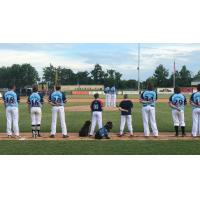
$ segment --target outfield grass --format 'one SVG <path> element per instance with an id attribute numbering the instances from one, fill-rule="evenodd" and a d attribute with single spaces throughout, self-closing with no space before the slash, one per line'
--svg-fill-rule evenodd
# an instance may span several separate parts
<path id="1" fill-rule="evenodd" d="M 200 155 L 200 141 L 139 141 L 99 141 L 93 140 L 95 141 L 0 141 L 0 154 L 3 155 Z"/>
<path id="2" fill-rule="evenodd" d="M 156 109 L 157 120 L 158 128 L 160 132 L 169 132 L 173 131 L 173 126 L 171 114 L 171 111 L 169 107 L 166 103 L 158 103 Z M 91 118 L 91 112 L 66 112 L 66 120 L 69 132 L 78 132 L 84 121 Z M 20 120 L 19 124 L 21 132 L 30 132 L 30 115 L 28 112 L 26 104 L 20 104 L 19 109 L 20 116 Z M 136 132 L 142 132 L 143 130 L 141 112 L 141 106 L 138 102 L 134 104 L 133 119 L 133 127 Z M 42 109 L 43 111 L 41 131 L 44 132 L 49 132 L 51 125 L 51 105 L 45 104 Z M 120 112 L 116 111 L 112 111 L 108 112 L 103 112 L 103 119 L 104 123 L 110 120 L 114 123 L 113 132 L 118 132 L 119 130 L 120 116 Z M 188 104 L 185 111 L 186 125 L 186 131 L 189 132 L 191 131 L 192 120 L 191 117 L 192 116 L 191 112 L 191 108 Z M 0 106 L 0 132 L 6 132 L 6 125 L 5 108 L 2 106 Z M 58 132 L 60 132 L 60 126 L 58 126 Z"/>

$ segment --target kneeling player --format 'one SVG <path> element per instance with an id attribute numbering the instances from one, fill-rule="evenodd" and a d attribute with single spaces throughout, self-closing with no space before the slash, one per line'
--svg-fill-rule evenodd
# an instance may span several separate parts
<path id="1" fill-rule="evenodd" d="M 29 110 L 31 115 L 31 119 L 32 133 L 32 137 L 36 138 L 37 136 L 40 137 L 41 137 L 40 133 L 41 119 L 42 113 L 41 109 L 43 102 L 43 97 L 42 95 L 38 93 L 38 86 L 36 85 L 32 87 L 32 93 L 28 98 L 28 102 L 27 102 L 29 106 Z"/>
<path id="2" fill-rule="evenodd" d="M 132 101 L 128 99 L 128 95 L 126 93 L 124 96 L 124 100 L 120 102 L 119 107 L 120 112 L 121 110 L 121 115 L 120 132 L 119 137 L 123 136 L 123 133 L 126 122 L 127 122 L 128 129 L 131 137 L 132 136 L 133 136 L 132 119 L 131 111 L 133 107 L 133 105 Z"/>
<path id="3" fill-rule="evenodd" d="M 175 136 L 177 136 L 179 135 L 179 131 L 178 130 L 180 125 L 182 132 L 182 133 L 183 138 L 186 134 L 185 133 L 185 127 L 184 112 L 184 108 L 187 103 L 185 96 L 182 94 L 181 93 L 180 87 L 175 87 L 174 89 L 174 93 L 169 99 L 169 105 L 172 109 L 172 116 L 174 124 L 175 132 L 176 132 Z"/>

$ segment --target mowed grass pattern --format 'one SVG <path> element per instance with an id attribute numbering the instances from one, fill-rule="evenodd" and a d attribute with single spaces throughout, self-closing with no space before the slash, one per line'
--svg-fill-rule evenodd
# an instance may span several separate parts
<path id="1" fill-rule="evenodd" d="M 174 131 L 171 113 L 171 109 L 169 108 L 168 104 L 164 103 L 158 103 L 156 106 L 156 116 L 157 120 L 158 128 L 160 132 L 172 132 Z M 66 121 L 68 129 L 68 132 L 78 132 L 83 124 L 85 120 L 91 119 L 91 112 L 66 112 Z M 30 119 L 30 114 L 28 111 L 27 106 L 24 102 L 24 104 L 20 104 L 19 109 L 20 117 L 19 121 L 20 131 L 23 132 L 30 132 L 30 126 L 31 122 Z M 132 114 L 133 120 L 133 127 L 135 132 L 143 132 L 142 120 L 141 111 L 141 105 L 138 103 L 134 103 L 134 109 Z M 51 122 L 51 105 L 45 104 L 42 109 L 43 114 L 42 117 L 42 121 L 41 132 L 50 132 Z M 106 121 L 112 121 L 114 125 L 112 132 L 119 132 L 120 118 L 120 111 L 111 111 L 109 112 L 103 112 L 103 122 L 106 123 Z M 185 111 L 186 127 L 186 131 L 189 132 L 191 131 L 192 121 L 192 112 L 191 107 L 187 104 Z M 5 109 L 2 104 L 0 107 L 0 132 L 6 132 L 6 124 Z M 66 106 L 84 105 L 88 104 L 70 103 Z M 58 126 L 57 131 L 60 132 L 60 123 L 58 119 Z"/>

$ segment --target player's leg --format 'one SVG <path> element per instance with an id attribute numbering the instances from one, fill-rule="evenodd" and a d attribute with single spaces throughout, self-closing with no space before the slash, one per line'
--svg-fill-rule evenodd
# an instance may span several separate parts
<path id="1" fill-rule="evenodd" d="M 111 96 L 112 95 L 108 94 L 108 107 L 112 106 L 111 105 Z"/>
<path id="2" fill-rule="evenodd" d="M 93 136 L 95 129 L 97 121 L 97 119 L 96 112 L 93 112 L 92 115 L 92 119 L 91 128 L 89 136 Z"/>
<path id="3" fill-rule="evenodd" d="M 120 120 L 120 135 L 118 136 L 122 136 L 124 132 L 124 129 L 126 121 L 126 116 L 125 115 L 121 115 Z"/>
<path id="4" fill-rule="evenodd" d="M 41 109 L 39 106 L 37 109 L 36 107 L 36 113 L 35 117 L 36 123 L 36 132 L 38 137 L 41 137 L 40 133 L 41 121 L 42 114 Z"/>
<path id="5" fill-rule="evenodd" d="M 61 127 L 63 137 L 66 137 L 67 135 L 67 129 L 65 119 L 65 111 L 63 106 L 62 106 L 60 107 L 59 108 L 59 115 Z"/>
<path id="6" fill-rule="evenodd" d="M 148 120 L 149 116 L 149 112 L 148 107 L 143 107 L 142 110 L 142 116 L 143 122 L 144 134 L 146 137 L 149 136 L 150 132 L 149 127 L 149 121 Z"/>
<path id="7" fill-rule="evenodd" d="M 195 137 L 197 136 L 198 128 L 198 109 L 196 108 L 197 109 L 193 109 L 192 114 L 193 123 L 192 124 L 192 136 Z"/>
<path id="8" fill-rule="evenodd" d="M 52 117 L 51 132 L 51 136 L 49 137 L 54 137 L 56 133 L 56 127 L 57 121 L 58 107 L 54 106 L 52 108 Z"/>
<path id="9" fill-rule="evenodd" d="M 36 109 L 32 107 L 31 110 L 31 119 L 32 133 L 32 137 L 34 137 L 35 139 L 36 135 L 36 114 L 34 109 Z"/>
<path id="10" fill-rule="evenodd" d="M 132 121 L 132 116 L 131 115 L 127 115 L 127 124 L 129 132 L 132 137 L 133 134 Z"/>
<path id="11" fill-rule="evenodd" d="M 114 96 L 115 95 L 111 94 L 111 106 L 114 106 Z"/>
<path id="12" fill-rule="evenodd" d="M 172 117 L 174 125 L 175 132 L 175 136 L 178 136 L 179 134 L 179 129 L 178 131 L 179 127 L 179 122 L 178 111 L 176 110 L 172 110 Z"/>
<path id="13" fill-rule="evenodd" d="M 99 129 L 103 127 L 102 120 L 102 112 L 97 112 L 97 121 Z"/>
<path id="14" fill-rule="evenodd" d="M 108 94 L 105 94 L 105 106 L 108 107 Z"/>
<path id="15" fill-rule="evenodd" d="M 113 106 L 116 107 L 116 94 L 114 94 L 113 99 Z"/>
<path id="16" fill-rule="evenodd" d="M 150 120 L 152 131 L 154 136 L 158 136 L 158 130 L 156 122 L 155 111 L 155 107 L 151 107 L 150 110 Z"/>
<path id="17" fill-rule="evenodd" d="M 185 133 L 185 120 L 184 111 L 180 111 L 182 112 L 179 112 L 179 121 L 181 128 L 183 138 L 186 134 Z"/>
<path id="18" fill-rule="evenodd" d="M 12 111 L 13 125 L 13 129 L 15 136 L 17 136 L 18 138 L 19 134 L 19 115 L 18 108 L 13 108 Z"/>
<path id="19" fill-rule="evenodd" d="M 11 110 L 8 106 L 6 109 L 6 113 L 7 125 L 7 133 L 8 137 L 11 137 L 12 135 L 12 117 Z"/>

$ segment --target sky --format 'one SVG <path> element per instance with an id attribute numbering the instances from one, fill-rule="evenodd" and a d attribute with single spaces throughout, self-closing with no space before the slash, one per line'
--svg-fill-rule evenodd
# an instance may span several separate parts
<path id="1" fill-rule="evenodd" d="M 61 66 L 72 69 L 74 72 L 93 69 L 95 64 L 100 64 L 104 70 L 113 68 L 123 74 L 123 79 L 137 79 L 138 53 L 138 44 L 134 43 L 73 43 L 75 44 L 67 43 L 0 43 L 0 66 L 10 66 L 13 64 L 29 63 L 36 68 L 40 76 L 42 76 L 42 68 L 50 65 L 50 63 L 55 66 Z M 159 64 L 163 64 L 169 71 L 172 74 L 174 59 L 176 64 L 176 69 L 179 70 L 184 64 L 194 74 L 200 70 L 200 43 L 191 44 L 149 43 L 145 44 L 141 42 L 140 47 L 140 65 L 141 81 L 153 75 L 155 69 Z"/>

